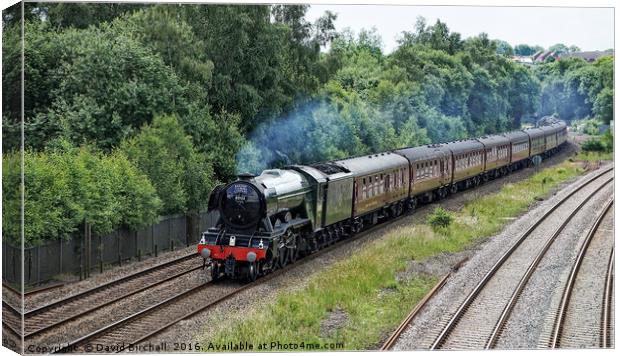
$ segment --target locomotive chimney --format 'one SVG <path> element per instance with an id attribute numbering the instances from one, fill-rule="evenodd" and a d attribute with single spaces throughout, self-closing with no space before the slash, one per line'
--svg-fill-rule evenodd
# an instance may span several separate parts
<path id="1" fill-rule="evenodd" d="M 242 181 L 249 181 L 256 176 L 248 172 L 244 172 L 246 173 L 242 173 L 238 174 L 238 179 Z"/>

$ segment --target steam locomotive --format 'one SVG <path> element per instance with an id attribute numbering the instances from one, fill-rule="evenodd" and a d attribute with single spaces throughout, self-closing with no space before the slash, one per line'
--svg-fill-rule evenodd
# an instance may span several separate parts
<path id="1" fill-rule="evenodd" d="M 300 257 L 311 253 L 357 233 L 367 227 L 398 216 L 423 204 L 480 184 L 531 164 L 535 164 L 554 153 L 566 142 L 568 130 L 565 122 L 557 120 L 539 127 L 472 139 L 400 149 L 387 152 L 307 165 L 293 165 L 280 169 L 265 170 L 258 176 L 243 174 L 234 182 L 216 187 L 210 195 L 209 210 L 218 210 L 219 216 L 216 224 L 203 233 L 197 248 L 199 253 L 210 266 L 211 276 L 214 280 L 223 277 L 253 281 L 260 276 L 294 262 Z"/>

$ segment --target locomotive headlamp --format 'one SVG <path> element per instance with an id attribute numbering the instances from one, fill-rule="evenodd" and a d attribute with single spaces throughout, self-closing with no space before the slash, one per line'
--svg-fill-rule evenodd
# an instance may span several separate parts
<path id="1" fill-rule="evenodd" d="M 205 235 L 203 235 L 200 240 L 199 243 L 199 244 L 203 245 L 206 244 L 206 240 L 204 236 Z"/>
<path id="2" fill-rule="evenodd" d="M 247 261 L 250 262 L 254 262 L 256 260 L 257 256 L 255 252 L 248 252 L 246 258 L 247 256 Z"/>
<path id="3" fill-rule="evenodd" d="M 207 258 L 209 257 L 211 253 L 210 249 L 206 248 L 203 248 L 201 251 L 201 255 L 203 258 Z"/>

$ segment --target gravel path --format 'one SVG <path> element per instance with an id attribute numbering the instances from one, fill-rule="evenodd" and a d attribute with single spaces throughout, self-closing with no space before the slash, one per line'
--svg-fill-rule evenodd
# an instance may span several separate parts
<path id="1" fill-rule="evenodd" d="M 531 222 L 541 215 L 575 187 L 599 172 L 592 172 L 570 184 L 558 194 L 542 202 L 508 226 L 499 234 L 487 240 L 479 247 L 479 251 L 455 274 L 451 276 L 446 284 L 412 322 L 410 326 L 406 329 L 399 340 L 394 346 L 394 350 L 428 349 L 443 325 L 440 321 L 450 317 L 445 315 L 451 310 L 455 310 L 459 303 L 463 300 L 476 284 L 502 254 Z"/>

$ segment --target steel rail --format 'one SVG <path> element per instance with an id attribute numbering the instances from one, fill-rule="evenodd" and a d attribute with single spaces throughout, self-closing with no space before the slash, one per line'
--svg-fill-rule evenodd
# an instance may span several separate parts
<path id="1" fill-rule="evenodd" d="M 12 292 L 21 296 L 23 294 L 25 298 L 26 297 L 44 292 L 46 292 L 50 290 L 59 288 L 65 286 L 65 283 L 60 282 L 55 284 L 50 285 L 25 291 L 23 292 L 18 290 L 12 286 L 6 281 L 2 280 L 2 286 Z"/>
<path id="2" fill-rule="evenodd" d="M 590 244 L 602 221 L 613 204 L 613 199 L 612 199 L 606 203 L 606 204 L 591 227 L 582 243 L 577 257 L 574 263 L 564 288 L 562 297 L 556 317 L 554 321 L 554 326 L 552 336 L 550 343 L 550 348 L 555 348 L 559 347 L 561 335 L 567 309 L 575 282 L 584 258 L 590 245 Z"/>
<path id="3" fill-rule="evenodd" d="M 99 291 L 122 284 L 160 269 L 188 260 L 199 257 L 193 252 L 191 253 L 160 264 L 146 268 L 142 270 L 131 274 L 88 289 L 70 296 L 50 303 L 27 311 L 25 313 L 25 317 L 35 315 L 50 309 L 84 297 L 87 295 L 93 294 Z"/>
<path id="4" fill-rule="evenodd" d="M 570 214 L 548 239 L 543 247 L 538 253 L 535 259 L 529 265 L 525 273 L 521 278 L 516 288 L 513 292 L 508 302 L 505 306 L 499 320 L 497 321 L 493 331 L 486 343 L 485 349 L 489 349 L 494 347 L 501 333 L 502 329 L 512 313 L 516 304 L 529 280 L 545 255 L 561 233 L 572 219 L 591 198 L 597 193 L 610 183 L 614 178 L 612 177 L 604 183 L 593 192 L 576 207 L 572 210 Z"/>
<path id="5" fill-rule="evenodd" d="M 19 319 L 19 323 L 21 324 L 22 316 L 22 314 L 14 307 L 3 300 L 2 302 L 3 312 L 2 324 L 8 328 L 9 330 L 17 335 L 21 338 L 21 332 L 8 323 L 8 319 L 5 314 L 5 308 L 8 309 L 9 313 L 15 314 L 17 319 Z"/>
<path id="6" fill-rule="evenodd" d="M 606 275 L 606 283 L 604 296 L 603 303 L 602 316 L 601 321 L 602 319 L 601 348 L 610 348 L 612 335 L 609 329 L 611 319 L 612 315 L 611 305 L 613 302 L 613 297 L 612 293 L 614 276 L 614 248 L 612 248 L 608 264 L 608 269 Z"/>
<path id="7" fill-rule="evenodd" d="M 414 308 L 401 323 L 398 327 L 386 341 L 379 350 L 381 351 L 389 351 L 394 345 L 400 336 L 413 319 L 428 302 L 445 284 L 452 272 L 449 272 L 425 295 L 423 299 L 418 302 Z"/>
<path id="8" fill-rule="evenodd" d="M 24 338 L 30 338 L 41 333 L 62 325 L 91 313 L 99 309 L 128 298 L 143 291 L 153 288 L 169 281 L 180 277 L 202 268 L 202 266 L 196 266 L 198 267 L 191 268 L 187 270 L 181 271 L 158 281 L 127 292 L 114 297 L 113 298 L 101 303 L 96 303 L 88 308 L 58 320 L 50 324 L 25 334 Z M 25 320 L 27 322 L 27 316 Z"/>
<path id="9" fill-rule="evenodd" d="M 571 197 L 594 181 L 609 172 L 613 170 L 613 166 L 604 170 L 590 178 L 571 191 L 547 211 L 535 222 L 527 230 L 523 232 L 511 247 L 506 251 L 483 277 L 479 283 L 474 288 L 460 305 L 457 310 L 437 337 L 429 349 L 438 349 L 455 326 L 462 317 L 468 308 L 480 293 L 496 272 L 529 235 L 549 216 L 558 208 Z"/>

